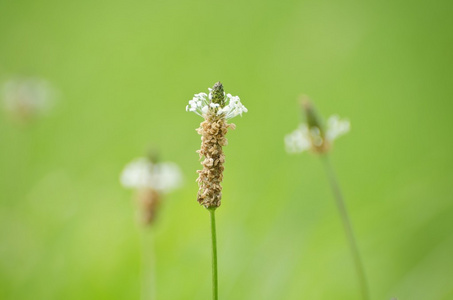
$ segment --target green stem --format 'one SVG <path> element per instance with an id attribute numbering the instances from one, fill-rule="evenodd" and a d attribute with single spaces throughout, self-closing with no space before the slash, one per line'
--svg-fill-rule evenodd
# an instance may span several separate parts
<path id="1" fill-rule="evenodd" d="M 363 264 L 361 258 L 352 227 L 348 214 L 344 199 L 339 185 L 331 163 L 327 154 L 322 156 L 324 164 L 325 169 L 328 176 L 330 185 L 336 201 L 336 203 L 348 241 L 355 265 L 356 270 L 362 294 L 362 298 L 365 300 L 369 300 L 369 293 L 368 286 Z"/>
<path id="2" fill-rule="evenodd" d="M 155 263 L 154 238 L 154 233 L 152 229 L 146 230 L 147 228 L 141 233 L 142 237 L 142 245 L 141 254 L 142 258 L 141 267 L 142 278 L 141 297 L 142 300 L 156 300 L 156 280 Z"/>
<path id="3" fill-rule="evenodd" d="M 215 212 L 215 208 L 209 208 L 211 228 L 212 244 L 212 284 L 213 300 L 217 300 L 218 298 L 218 291 L 217 258 L 217 250 L 216 233 Z"/>

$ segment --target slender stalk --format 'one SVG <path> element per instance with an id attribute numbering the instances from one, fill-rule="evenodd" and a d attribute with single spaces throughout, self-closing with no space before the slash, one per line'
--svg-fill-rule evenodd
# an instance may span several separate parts
<path id="1" fill-rule="evenodd" d="M 322 158 L 327 175 L 328 176 L 330 185 L 336 201 L 337 206 L 347 238 L 350 248 L 354 262 L 361 290 L 363 300 L 369 300 L 369 291 L 365 272 L 358 247 L 356 241 L 343 196 L 337 179 L 335 174 L 331 163 L 327 154 L 324 154 Z"/>
<path id="2" fill-rule="evenodd" d="M 210 214 L 212 243 L 212 284 L 213 300 L 218 300 L 218 281 L 217 260 L 217 250 L 216 233 L 215 212 L 215 207 L 208 209 Z"/>
<path id="3" fill-rule="evenodd" d="M 142 268 L 141 300 L 156 300 L 156 287 L 155 264 L 154 239 L 154 234 L 152 229 L 145 228 L 142 233 L 142 247 L 141 251 L 142 263 L 141 270 Z"/>

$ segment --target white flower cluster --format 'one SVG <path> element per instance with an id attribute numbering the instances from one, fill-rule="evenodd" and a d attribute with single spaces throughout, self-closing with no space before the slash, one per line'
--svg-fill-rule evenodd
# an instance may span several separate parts
<path id="1" fill-rule="evenodd" d="M 11 79 L 3 84 L 2 90 L 4 105 L 5 109 L 11 113 L 36 115 L 46 113 L 52 106 L 56 93 L 50 84 L 50 83 L 43 79 L 39 78 L 17 78 L 15 79 Z"/>
<path id="2" fill-rule="evenodd" d="M 307 124 L 300 124 L 296 130 L 289 134 L 285 136 L 285 141 L 286 149 L 288 153 L 299 153 L 308 150 L 313 146 L 320 146 L 323 142 L 320 132 L 319 128 L 314 128 L 309 130 Z M 350 122 L 347 120 L 341 120 L 338 115 L 332 115 L 327 121 L 326 140 L 329 142 L 333 142 L 336 138 L 350 131 Z"/>
<path id="3" fill-rule="evenodd" d="M 226 104 L 222 109 L 218 103 L 211 103 L 212 97 L 211 91 L 213 89 L 209 88 L 209 94 L 203 93 L 195 94 L 193 98 L 186 107 L 186 111 L 191 111 L 202 117 L 208 113 L 208 111 L 211 111 L 218 115 L 218 116 L 223 115 L 225 119 L 230 119 L 247 112 L 247 108 L 242 104 L 239 97 L 224 93 L 225 101 Z"/>
<path id="4" fill-rule="evenodd" d="M 350 122 L 347 120 L 341 120 L 339 116 L 337 115 L 332 115 L 327 121 L 327 128 L 326 137 L 329 141 L 333 141 L 334 140 L 340 136 L 346 134 L 350 129 Z"/>
<path id="5" fill-rule="evenodd" d="M 176 164 L 169 162 L 156 163 L 154 164 L 145 158 L 139 158 L 126 165 L 121 175 L 120 180 L 123 186 L 127 188 L 135 188 L 139 189 L 144 188 L 151 188 L 159 192 L 166 193 L 179 187 L 182 185 L 182 177 L 180 169 Z"/>

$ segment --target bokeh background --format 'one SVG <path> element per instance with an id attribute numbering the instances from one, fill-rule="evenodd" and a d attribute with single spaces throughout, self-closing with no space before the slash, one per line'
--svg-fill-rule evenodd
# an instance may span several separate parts
<path id="1" fill-rule="evenodd" d="M 337 113 L 351 120 L 352 131 L 337 141 L 331 156 L 348 205 L 370 283 L 372 299 L 453 299 L 453 169 L 452 146 L 453 22 L 451 1 L 241 1 L 119 1 L 0 0 L 0 82 L 19 77 L 45 78 L 59 93 L 48 113 L 23 121 L 2 109 L 0 119 L 0 299 L 141 299 L 142 253 L 155 250 L 156 299 L 211 299 L 209 214 L 196 203 L 199 137 L 195 131 L 202 118 L 184 111 L 188 100 L 221 79 L 227 92 L 239 96 L 250 112 L 233 120 L 238 129 L 230 132 L 224 183 L 223 203 L 217 214 L 221 299 L 361 299 L 351 257 L 321 162 L 314 154 L 289 155 L 284 152 L 283 136 L 296 128 L 301 119 L 297 98 L 302 93 L 310 95 L 319 111 L 326 116 Z M 162 159 L 178 163 L 185 177 L 185 186 L 167 196 L 154 229 L 144 230 L 135 222 L 134 192 L 121 187 L 118 176 L 129 161 L 145 154 L 150 147 L 159 147 Z"/>

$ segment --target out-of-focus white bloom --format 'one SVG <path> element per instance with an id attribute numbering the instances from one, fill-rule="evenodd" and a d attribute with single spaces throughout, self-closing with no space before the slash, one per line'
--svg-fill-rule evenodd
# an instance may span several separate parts
<path id="1" fill-rule="evenodd" d="M 285 136 L 285 143 L 286 149 L 288 153 L 298 153 L 314 148 L 322 146 L 325 142 L 321 136 L 321 132 L 319 128 L 315 127 L 309 130 L 307 124 L 300 124 L 298 128 L 291 133 Z M 327 125 L 325 137 L 326 141 L 330 144 L 337 138 L 342 135 L 346 134 L 350 129 L 350 122 L 347 120 L 341 120 L 338 115 L 332 115 L 327 121 Z"/>
<path id="2" fill-rule="evenodd" d="M 144 188 L 150 188 L 162 193 L 166 193 L 179 187 L 182 185 L 182 175 L 178 166 L 174 163 L 169 162 L 153 163 L 146 158 L 139 158 L 126 165 L 122 173 L 120 180 L 123 186 L 129 188 L 141 189 Z"/>
<path id="3" fill-rule="evenodd" d="M 310 140 L 308 128 L 306 124 L 300 124 L 298 128 L 291 133 L 285 136 L 285 141 L 286 149 L 288 153 L 296 153 L 301 152 L 307 150 L 311 147 L 311 140 Z"/>
<path id="4" fill-rule="evenodd" d="M 220 107 L 220 104 L 216 103 L 212 103 L 212 90 L 213 89 L 209 88 L 209 94 L 203 93 L 195 94 L 193 98 L 186 107 L 186 111 L 190 111 L 195 113 L 198 115 L 203 117 L 210 111 L 219 116 L 223 115 L 224 119 L 230 119 L 247 112 L 247 108 L 242 104 L 239 97 L 224 93 L 224 97 L 225 103 L 224 107 Z"/>
<path id="5" fill-rule="evenodd" d="M 54 103 L 56 97 L 56 93 L 49 82 L 40 78 L 19 78 L 17 79 L 11 79 L 4 83 L 2 88 L 3 100 L 5 110 L 14 115 L 21 118 L 29 118 L 33 116 L 40 115 L 47 113 Z"/>
<path id="6" fill-rule="evenodd" d="M 340 136 L 346 134 L 350 129 L 350 122 L 347 120 L 341 120 L 339 116 L 337 115 L 332 115 L 327 121 L 327 128 L 326 137 L 329 141 L 333 141 L 334 140 Z"/>

